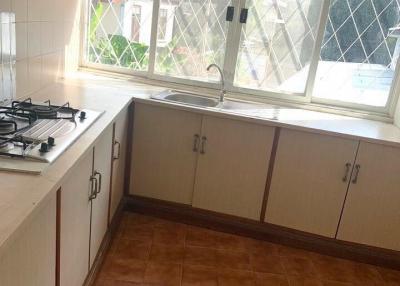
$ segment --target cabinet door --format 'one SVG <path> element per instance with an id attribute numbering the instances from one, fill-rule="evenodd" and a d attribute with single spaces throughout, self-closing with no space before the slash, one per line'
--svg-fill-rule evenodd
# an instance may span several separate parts
<path id="1" fill-rule="evenodd" d="M 288 130 L 283 129 L 281 132 L 276 157 L 268 200 L 265 221 L 274 224 L 329 237 L 335 237 L 348 185 L 349 178 L 343 181 L 347 169 L 345 164 L 350 163 L 349 172 L 355 159 L 358 141 L 349 140 L 336 137 Z"/>
<path id="2" fill-rule="evenodd" d="M 111 185 L 112 185 L 111 190 L 110 213 L 110 223 L 114 215 L 123 196 L 124 186 L 124 181 L 126 158 L 127 143 L 128 137 L 128 114 L 129 108 L 127 108 L 123 111 L 122 111 L 115 122 L 114 129 L 113 162 L 112 176 Z"/>
<path id="3" fill-rule="evenodd" d="M 345 204 L 337 238 L 343 240 L 384 248 L 400 251 L 400 178 L 399 174 L 400 166 L 400 149 L 387 146 L 361 142 L 358 153 L 356 162 L 360 167 L 358 177 L 355 183 L 351 182 Z M 353 170 L 353 179 L 357 176 Z"/>
<path id="4" fill-rule="evenodd" d="M 46 204 L 35 216 L 17 235 L 10 243 L 8 247 L 0 257 L 0 285 L 5 286 L 21 286 L 25 285 L 34 286 L 55 286 L 56 246 L 56 194 L 54 193 Z"/>
<path id="5" fill-rule="evenodd" d="M 113 146 L 112 137 L 112 126 L 109 126 L 103 133 L 95 144 L 94 151 L 93 175 L 98 179 L 98 189 L 96 198 L 92 200 L 91 227 L 90 252 L 90 267 L 92 266 L 107 230 L 108 226 L 108 216 L 109 202 L 110 186 L 111 174 L 112 144 Z"/>
<path id="6" fill-rule="evenodd" d="M 90 216 L 91 208 L 91 204 L 89 200 L 91 189 L 90 177 L 92 173 L 93 150 L 90 150 L 73 169 L 68 178 L 61 186 L 60 246 L 60 286 L 82 286 L 88 273 L 89 259 Z"/>
<path id="7" fill-rule="evenodd" d="M 265 188 L 266 179 L 274 135 L 274 128 L 240 121 L 204 116 L 202 127 L 202 140 L 196 174 L 196 179 L 193 202 L 193 206 L 204 209 L 251 219 L 259 220 Z"/>
<path id="8" fill-rule="evenodd" d="M 132 160 L 130 193 L 136 195 L 191 205 L 192 199 L 197 152 L 193 151 L 194 138 L 195 134 L 200 134 L 201 128 L 201 115 L 184 111 L 142 104 L 136 104 L 134 118 L 133 156 Z"/>

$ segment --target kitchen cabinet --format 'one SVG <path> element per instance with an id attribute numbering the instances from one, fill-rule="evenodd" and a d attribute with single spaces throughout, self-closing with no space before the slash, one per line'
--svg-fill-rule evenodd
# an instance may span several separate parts
<path id="1" fill-rule="evenodd" d="M 324 236 L 334 238 L 336 233 L 350 178 L 350 173 L 354 163 L 358 145 L 358 141 L 345 139 L 332 136 L 282 129 L 279 140 L 266 211 L 265 222 Z"/>
<path id="2" fill-rule="evenodd" d="M 112 144 L 113 146 L 112 135 L 113 131 L 110 125 L 99 138 L 94 147 L 93 170 L 93 176 L 98 180 L 97 182 L 98 186 L 95 198 L 91 200 L 92 204 L 91 221 L 90 259 L 90 267 L 92 266 L 102 242 L 107 230 L 108 226 L 109 195 L 110 193 L 111 168 L 112 160 Z"/>
<path id="3" fill-rule="evenodd" d="M 61 190 L 60 243 L 60 286 L 78 286 L 82 285 L 88 273 L 89 267 L 89 251 L 91 202 L 89 198 L 92 192 L 92 185 L 90 178 L 92 175 L 93 151 L 91 148 L 73 169 L 68 178 L 62 185 Z"/>
<path id="4" fill-rule="evenodd" d="M 6 250 L 0 255 L 0 285 L 9 286 L 20 286 L 24 285 L 35 286 L 55 286 L 55 280 L 56 242 L 56 193 L 53 193 L 50 198 L 43 207 L 22 229 L 10 243 Z"/>
<path id="5" fill-rule="evenodd" d="M 348 241 L 389 249 L 400 251 L 400 178 L 399 174 L 400 166 L 400 149 L 392 147 L 369 143 L 361 142 L 357 155 L 356 166 L 353 171 L 352 177 L 338 232 L 337 239 Z"/>
<path id="6" fill-rule="evenodd" d="M 274 136 L 274 128 L 272 127 L 234 120 L 205 116 L 203 118 L 201 139 L 194 191 L 193 206 L 199 208 L 256 220 L 259 220 L 263 199 L 268 168 Z"/>
<path id="7" fill-rule="evenodd" d="M 199 136 L 201 129 L 201 115 L 194 113 L 167 108 L 137 103 L 135 104 L 133 137 L 130 194 L 185 204 L 191 205 L 197 156 L 197 152 L 193 152 L 193 147 L 195 136 Z"/>
<path id="8" fill-rule="evenodd" d="M 96 141 L 94 148 L 91 148 L 76 165 L 67 179 L 61 184 L 61 198 L 60 241 L 60 286 L 78 286 L 82 285 L 94 261 L 107 230 L 108 224 L 108 211 L 109 195 L 111 172 L 112 126 L 109 126 Z"/>
<path id="9" fill-rule="evenodd" d="M 110 204 L 110 219 L 109 223 L 111 223 L 113 217 L 116 211 L 123 196 L 125 183 L 125 176 L 126 158 L 128 139 L 128 124 L 129 108 L 125 108 L 118 116 L 114 124 L 113 153 L 113 167 L 112 172 Z"/>

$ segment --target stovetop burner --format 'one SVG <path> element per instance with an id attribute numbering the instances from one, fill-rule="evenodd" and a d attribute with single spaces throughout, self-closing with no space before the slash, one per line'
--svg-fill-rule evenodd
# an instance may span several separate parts
<path id="1" fill-rule="evenodd" d="M 33 106 L 29 108 L 37 115 L 38 119 L 53 119 L 57 118 L 58 111 L 57 108 L 50 106 Z"/>
<path id="2" fill-rule="evenodd" d="M 15 122 L 13 121 L 4 119 L 4 117 L 0 117 L 0 135 L 5 135 L 13 133 L 15 131 L 16 131 L 17 126 Z"/>

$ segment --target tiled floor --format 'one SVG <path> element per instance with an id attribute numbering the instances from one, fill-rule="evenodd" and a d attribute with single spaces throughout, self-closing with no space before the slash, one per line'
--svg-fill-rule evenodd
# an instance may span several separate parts
<path id="1" fill-rule="evenodd" d="M 238 236 L 213 231 L 132 213 L 125 213 L 118 232 L 97 278 L 95 286 L 159 286 L 163 285 L 180 286 L 212 286 L 216 285 L 223 286 L 247 285 L 264 286 L 301 286 L 378 285 L 391 286 L 400 285 L 400 272 L 321 255 L 296 249 Z"/>

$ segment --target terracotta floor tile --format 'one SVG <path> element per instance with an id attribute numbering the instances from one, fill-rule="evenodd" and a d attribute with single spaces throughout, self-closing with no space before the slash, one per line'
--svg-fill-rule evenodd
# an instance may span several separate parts
<path id="1" fill-rule="evenodd" d="M 138 284 L 136 283 L 124 281 L 115 280 L 111 279 L 106 279 L 102 280 L 98 280 L 94 285 L 95 286 L 137 286 Z"/>
<path id="2" fill-rule="evenodd" d="M 164 263 L 155 263 L 151 262 L 147 265 L 144 277 L 144 283 L 158 283 L 167 286 L 179 286 L 181 281 L 182 273 L 182 265 L 178 264 Z"/>
<path id="3" fill-rule="evenodd" d="M 173 228 L 167 229 L 169 228 L 164 228 L 154 227 L 153 243 L 165 244 L 178 245 L 184 246 L 185 245 L 185 241 L 186 231 L 182 229 L 178 228 L 178 229 Z"/>
<path id="4" fill-rule="evenodd" d="M 258 240 L 249 238 L 248 237 L 245 241 L 247 250 L 251 253 L 262 255 L 278 255 L 278 245 L 265 241 Z"/>
<path id="5" fill-rule="evenodd" d="M 148 224 L 140 224 L 136 225 L 127 225 L 124 229 L 122 234 L 122 238 L 123 238 L 142 241 L 147 242 L 151 242 L 153 239 L 153 226 Z"/>
<path id="6" fill-rule="evenodd" d="M 125 239 L 120 239 L 116 248 L 114 255 L 119 258 L 135 259 L 146 260 L 149 258 L 151 243 L 149 242 L 144 242 L 135 240 Z"/>
<path id="7" fill-rule="evenodd" d="M 101 269 L 99 277 L 100 280 L 112 279 L 116 280 L 132 282 L 143 282 L 145 272 L 146 268 L 146 262 L 142 260 L 132 259 L 123 259 L 115 257 L 109 256 L 106 260 Z"/>
<path id="8" fill-rule="evenodd" d="M 217 264 L 217 253 L 215 249 L 209 248 L 200 247 L 186 246 L 185 249 L 184 264 L 196 265 L 211 266 L 216 266 Z"/>
<path id="9" fill-rule="evenodd" d="M 279 274 L 285 274 L 285 272 L 282 264 L 281 257 L 272 255 L 262 255 L 252 254 L 250 258 L 252 269 L 257 272 L 261 272 Z"/>
<path id="10" fill-rule="evenodd" d="M 186 237 L 186 245 L 193 246 L 203 247 L 216 248 L 217 245 L 216 240 L 216 232 L 210 230 L 197 227 L 188 227 Z"/>
<path id="11" fill-rule="evenodd" d="M 160 262 L 179 263 L 183 263 L 184 255 L 185 254 L 183 246 L 170 245 L 164 244 L 153 244 L 151 248 L 150 255 L 150 260 L 153 262 Z"/>
<path id="12" fill-rule="evenodd" d="M 283 245 L 279 245 L 278 248 L 278 255 L 283 256 L 291 256 L 306 258 L 311 258 L 315 253 L 307 251 L 302 249 L 284 246 Z"/>
<path id="13" fill-rule="evenodd" d="M 378 267 L 377 269 L 384 281 L 387 285 L 394 286 L 400 286 L 400 271 Z"/>
<path id="14" fill-rule="evenodd" d="M 259 286 L 289 286 L 288 280 L 287 279 L 285 275 L 278 274 L 264 273 L 255 273 L 256 281 L 256 285 Z"/>
<path id="15" fill-rule="evenodd" d="M 123 215 L 122 219 L 122 223 L 124 223 L 124 226 L 140 225 L 141 224 L 154 225 L 162 219 L 160 219 L 155 217 L 147 216 L 135 213 L 127 212 L 126 211 Z"/>
<path id="16" fill-rule="evenodd" d="M 324 286 L 323 282 L 320 280 L 316 278 L 307 277 L 299 276 L 287 276 L 288 281 L 290 286 Z"/>
<path id="17" fill-rule="evenodd" d="M 311 276 L 316 276 L 317 273 L 315 267 L 310 259 L 306 258 L 298 257 L 294 256 L 292 257 L 286 256 L 288 257 L 282 257 L 281 260 L 285 270 L 288 275 L 292 275 Z"/>
<path id="18" fill-rule="evenodd" d="M 184 265 L 183 267 L 183 271 L 182 286 L 217 286 L 218 284 L 218 277 L 215 268 L 195 265 Z"/>
<path id="19" fill-rule="evenodd" d="M 239 251 L 246 251 L 247 249 L 246 240 L 242 237 L 235 235 L 220 233 L 216 235 L 215 236 L 215 241 L 217 250 L 218 249 L 228 250 Z"/>
<path id="20" fill-rule="evenodd" d="M 227 250 L 218 250 L 216 251 L 217 259 L 217 266 L 220 268 L 227 268 L 245 270 L 251 270 L 250 257 L 248 253 L 246 252 L 239 252 Z"/>
<path id="21" fill-rule="evenodd" d="M 324 257 L 321 256 L 317 259 L 313 259 L 313 263 L 315 266 L 318 275 L 321 279 L 325 280 L 329 280 L 341 282 L 345 282 L 352 283 L 356 285 L 363 285 L 367 286 L 372 285 L 383 285 L 384 281 L 376 268 L 370 265 L 358 263 L 342 259 L 325 256 L 327 257 Z"/>
<path id="22" fill-rule="evenodd" d="M 256 282 L 254 273 L 250 271 L 232 270 L 228 269 L 230 270 L 224 270 L 219 272 L 218 275 L 218 286 L 256 286 Z"/>
<path id="23" fill-rule="evenodd" d="M 124 213 L 121 223 L 109 249 L 94 286 L 233 286 L 237 285 L 244 286 L 395 286 L 400 286 L 400 271 L 391 270 L 322 255 L 303 250 L 230 234 L 222 233 L 211 230 L 133 213 Z"/>

